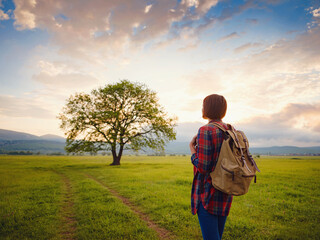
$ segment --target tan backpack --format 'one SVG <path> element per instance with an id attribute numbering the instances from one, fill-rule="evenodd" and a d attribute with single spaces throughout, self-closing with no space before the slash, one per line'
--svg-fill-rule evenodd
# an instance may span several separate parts
<path id="1" fill-rule="evenodd" d="M 224 133 L 224 138 L 219 155 L 217 163 L 213 172 L 210 173 L 212 180 L 212 185 L 217 189 L 225 193 L 238 196 L 244 194 L 248 192 L 249 186 L 253 178 L 256 183 L 256 171 L 260 172 L 252 156 L 249 152 L 249 144 L 247 139 L 245 135 L 242 131 L 238 131 L 233 128 L 230 124 L 228 124 L 229 130 L 225 130 L 222 126 L 214 123 L 210 123 L 222 130 Z"/>

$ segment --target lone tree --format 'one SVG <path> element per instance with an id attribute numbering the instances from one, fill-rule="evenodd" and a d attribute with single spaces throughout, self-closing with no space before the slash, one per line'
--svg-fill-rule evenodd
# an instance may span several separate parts
<path id="1" fill-rule="evenodd" d="M 175 122 L 175 118 L 169 118 L 159 104 L 155 93 L 142 84 L 138 83 L 133 83 L 126 80 L 123 80 L 115 84 L 110 84 L 91 91 L 91 94 L 79 93 L 70 96 L 62 112 L 58 117 L 61 121 L 60 127 L 64 130 L 67 137 L 66 144 L 66 151 L 76 153 L 90 152 L 92 154 L 102 151 L 112 151 L 113 161 L 111 165 L 120 165 L 120 160 L 124 149 L 138 150 L 147 147 L 159 151 L 164 150 L 164 145 L 169 141 L 175 139 L 176 135 L 174 130 Z"/>

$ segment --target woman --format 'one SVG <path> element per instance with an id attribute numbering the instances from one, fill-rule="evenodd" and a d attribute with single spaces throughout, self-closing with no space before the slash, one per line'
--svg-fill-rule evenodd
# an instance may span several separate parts
<path id="1" fill-rule="evenodd" d="M 197 214 L 202 233 L 203 239 L 208 240 L 221 240 L 226 220 L 229 213 L 233 197 L 218 190 L 212 186 L 212 180 L 210 174 L 214 169 L 217 162 L 223 139 L 223 131 L 210 123 L 214 122 L 228 129 L 227 125 L 222 122 L 222 118 L 226 115 L 227 103 L 224 97 L 216 94 L 213 94 L 206 97 L 203 101 L 203 106 L 202 110 L 203 118 L 208 120 L 208 123 L 200 128 L 197 135 L 190 141 L 191 160 L 194 167 L 194 176 L 192 188 L 191 201 L 192 213 L 193 215 Z"/>

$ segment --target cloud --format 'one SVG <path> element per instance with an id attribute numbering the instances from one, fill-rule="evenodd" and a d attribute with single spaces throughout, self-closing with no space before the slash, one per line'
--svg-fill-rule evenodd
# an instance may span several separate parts
<path id="1" fill-rule="evenodd" d="M 146 5 L 144 12 L 147 13 L 149 12 L 152 6 L 152 4 L 148 5 Z"/>
<path id="2" fill-rule="evenodd" d="M 93 76 L 89 75 L 73 68 L 77 66 L 70 67 L 72 66 L 62 62 L 50 62 L 41 60 L 38 63 L 39 68 L 41 69 L 39 74 L 35 74 L 32 78 L 36 81 L 48 87 L 56 89 L 72 89 L 73 91 L 81 89 L 88 87 L 94 86 L 98 83 L 98 79 Z"/>
<path id="3" fill-rule="evenodd" d="M 311 11 L 314 18 L 315 17 L 320 17 L 320 8 L 316 9 L 315 9 Z"/>
<path id="4" fill-rule="evenodd" d="M 217 42 L 221 42 L 236 38 L 239 38 L 240 36 L 237 32 L 233 32 L 225 36 L 218 39 Z"/>
<path id="5" fill-rule="evenodd" d="M 81 58 L 91 62 L 98 57 L 105 60 L 124 55 L 128 50 L 135 51 L 140 50 L 147 44 L 163 45 L 172 43 L 180 40 L 184 41 L 183 34 L 186 30 L 190 32 L 189 37 L 194 39 L 196 44 L 200 34 L 215 23 L 227 20 L 251 8 L 259 7 L 268 3 L 266 2 L 257 4 L 254 0 L 249 0 L 240 5 L 224 7 L 218 17 L 209 11 L 219 3 L 226 4 L 222 0 L 190 0 L 176 1 L 166 0 L 147 2 L 139 0 L 130 0 L 106 1 L 94 0 L 87 2 L 72 0 L 67 1 L 59 0 L 54 1 L 38 0 L 13 0 L 16 7 L 14 11 L 15 26 L 19 30 L 39 28 L 47 31 L 52 38 L 51 43 L 59 47 L 59 53 L 77 58 Z M 237 37 L 233 34 L 230 38 Z"/>
<path id="6" fill-rule="evenodd" d="M 19 98 L 14 96 L 8 95 L 0 95 L 0 115 L 5 116 L 13 117 L 36 118 L 50 119 L 55 117 L 55 114 L 48 110 L 47 106 L 43 106 L 43 104 L 38 102 L 35 100 L 31 98 Z"/>
<path id="7" fill-rule="evenodd" d="M 261 114 L 270 114 L 279 111 L 288 104 L 294 102 L 308 103 L 320 99 L 320 44 L 320 31 L 315 29 L 311 31 L 301 34 L 297 34 L 295 38 L 287 40 L 283 39 L 272 44 L 255 53 L 249 54 L 245 57 L 239 58 L 232 56 L 228 58 L 216 60 L 203 64 L 201 68 L 182 77 L 186 92 L 191 99 L 200 99 L 207 95 L 214 93 L 222 94 L 227 100 L 231 111 L 227 114 L 227 118 L 232 121 L 237 122 L 242 119 Z"/>
<path id="8" fill-rule="evenodd" d="M 230 79 L 228 97 L 231 102 L 237 103 L 254 108 L 257 114 L 261 109 L 261 113 L 278 111 L 287 104 L 291 102 L 307 102 L 315 99 L 319 99 L 320 85 L 320 47 L 318 43 L 320 40 L 320 33 L 318 29 L 304 34 L 297 35 L 295 39 L 287 40 L 281 40 L 257 53 L 248 56 L 240 61 L 231 59 L 225 61 L 224 67 L 221 71 L 216 71 L 219 77 L 222 73 L 226 79 Z"/>
<path id="9" fill-rule="evenodd" d="M 246 121 L 237 124 L 237 128 L 244 130 L 248 137 L 252 142 L 254 146 L 263 146 L 290 145 L 303 146 L 320 145 L 320 129 L 318 129 L 320 122 L 320 102 L 309 104 L 296 104 L 292 103 L 288 105 L 280 111 L 276 113 L 268 115 L 254 117 Z"/>
<path id="10" fill-rule="evenodd" d="M 15 21 L 15 25 L 18 30 L 39 28 L 47 30 L 53 37 L 53 42 L 60 47 L 60 52 L 75 56 L 81 56 L 84 58 L 88 55 L 99 50 L 103 57 L 114 55 L 131 46 L 137 47 L 153 39 L 162 37 L 169 33 L 173 23 L 181 21 L 184 18 L 193 19 L 189 14 L 189 10 L 192 6 L 196 11 L 197 19 L 203 18 L 209 9 L 217 3 L 217 0 L 192 1 L 183 1 L 179 2 L 168 0 L 158 1 L 151 4 L 146 4 L 145 1 L 135 0 L 129 1 L 125 0 L 113 1 L 105 1 L 93 0 L 89 2 L 81 2 L 74 0 L 67 1 L 59 0 L 54 1 L 38 0 L 22 1 L 24 0 L 14 0 L 16 7 L 14 11 Z"/>
<path id="11" fill-rule="evenodd" d="M 218 22 L 222 22 L 231 19 L 231 18 L 244 12 L 249 9 L 256 8 L 260 5 L 254 0 L 247 0 L 249 1 L 245 1 L 242 5 L 230 6 L 223 8 L 219 16 L 207 16 L 202 19 L 200 24 L 199 24 L 195 30 L 195 34 L 198 35 L 203 32 L 209 28 L 214 24 Z"/>
<path id="12" fill-rule="evenodd" d="M 37 27 L 36 20 L 36 15 L 34 12 L 36 5 L 37 5 L 35 0 L 23 1 L 25 0 L 16 0 L 14 1 L 15 5 L 14 16 L 15 21 L 14 24 L 18 30 L 31 29 L 33 29 Z"/>
<path id="13" fill-rule="evenodd" d="M 280 111 L 273 114 L 267 114 L 253 117 L 247 120 L 236 123 L 230 122 L 236 129 L 244 131 L 248 138 L 251 147 L 257 147 L 280 146 L 286 145 L 301 146 L 315 146 L 320 144 L 320 102 L 309 104 L 302 104 L 290 103 Z M 207 123 L 205 122 L 185 122 L 181 123 L 178 123 L 177 130 L 177 141 L 189 141 L 197 132 L 199 127 Z"/>
<path id="14" fill-rule="evenodd" d="M 320 26 L 320 4 L 318 3 L 314 3 L 314 6 L 312 6 L 306 9 L 307 13 L 311 14 L 312 16 L 312 17 L 311 21 L 307 23 L 308 29 L 311 30 L 314 28 L 319 28 Z"/>
<path id="15" fill-rule="evenodd" d="M 263 123 L 271 125 L 274 124 L 276 125 L 273 128 L 281 129 L 285 126 L 300 128 L 307 130 L 311 130 L 315 128 L 320 122 L 320 103 L 307 104 L 297 103 L 293 103 L 289 104 L 279 112 L 272 114 L 268 117 L 257 117 L 264 120 L 258 122 Z M 251 122 L 255 120 L 250 120 Z"/>
<path id="16" fill-rule="evenodd" d="M 4 11 L 0 9 L 0 20 L 6 20 L 10 19 L 9 15 L 8 14 L 3 12 Z"/>
<path id="17" fill-rule="evenodd" d="M 318 72 L 320 69 L 320 45 L 317 43 L 320 42 L 320 29 L 314 29 L 313 31 L 305 33 L 298 35 L 295 39 L 291 40 L 281 40 L 273 44 L 266 48 L 261 52 L 251 56 L 246 63 L 248 67 L 253 66 L 257 66 L 257 71 L 269 71 L 287 73 L 297 73 L 299 74 L 306 73 L 317 70 Z"/>
<path id="18" fill-rule="evenodd" d="M 259 47 L 263 45 L 264 44 L 260 43 L 254 42 L 256 43 L 247 43 L 240 46 L 234 49 L 235 54 L 236 53 L 240 53 L 247 50 L 251 48 L 255 48 Z"/>
<path id="19" fill-rule="evenodd" d="M 314 131 L 319 132 L 320 132 L 320 124 L 316 124 L 313 128 Z"/>
<path id="20" fill-rule="evenodd" d="M 217 5 L 219 1 L 218 0 L 214 0 L 202 1 L 197 0 L 196 2 L 198 3 L 197 10 L 202 13 L 205 13 L 212 8 L 212 7 Z"/>
<path id="21" fill-rule="evenodd" d="M 14 14 L 14 24 L 18 30 L 39 28 L 49 33 L 50 37 L 50 44 L 57 47 L 58 53 L 92 63 L 106 62 L 106 60 L 119 59 L 146 48 L 152 49 L 152 47 L 167 46 L 178 41 L 182 51 L 194 48 L 199 45 L 201 33 L 217 22 L 222 22 L 249 9 L 269 5 L 268 1 L 258 2 L 254 0 L 249 0 L 239 5 L 230 5 L 221 0 L 193 0 L 173 1 L 169 0 L 153 1 L 129 0 L 106 1 L 94 0 L 87 2 L 72 0 L 67 1 L 61 0 L 50 1 L 42 0 L 14 0 L 15 7 Z M 219 4 L 224 4 L 220 15 L 213 15 L 212 9 Z M 237 37 L 234 33 L 229 39 Z M 187 31 L 188 40 L 184 39 Z"/>

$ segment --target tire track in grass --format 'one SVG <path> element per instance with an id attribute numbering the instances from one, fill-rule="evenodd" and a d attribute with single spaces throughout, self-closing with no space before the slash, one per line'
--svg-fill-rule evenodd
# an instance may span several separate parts
<path id="1" fill-rule="evenodd" d="M 122 196 L 116 191 L 110 188 L 104 183 L 90 174 L 84 173 L 84 175 L 100 184 L 102 186 L 110 192 L 111 194 L 119 199 L 135 213 L 139 218 L 145 222 L 146 222 L 147 226 L 157 232 L 160 239 L 173 239 L 174 237 L 172 233 L 166 229 L 161 227 L 151 220 L 147 214 L 140 211 L 137 207 L 137 206 L 132 203 L 129 199 Z"/>
<path id="2" fill-rule="evenodd" d="M 76 226 L 76 222 L 75 215 L 73 207 L 74 203 L 73 198 L 72 187 L 70 179 L 64 174 L 60 172 L 53 170 L 56 173 L 60 176 L 63 182 L 63 199 L 62 197 L 63 204 L 60 210 L 60 214 L 62 217 L 60 232 L 61 239 L 70 240 L 77 239 L 75 238 Z"/>

